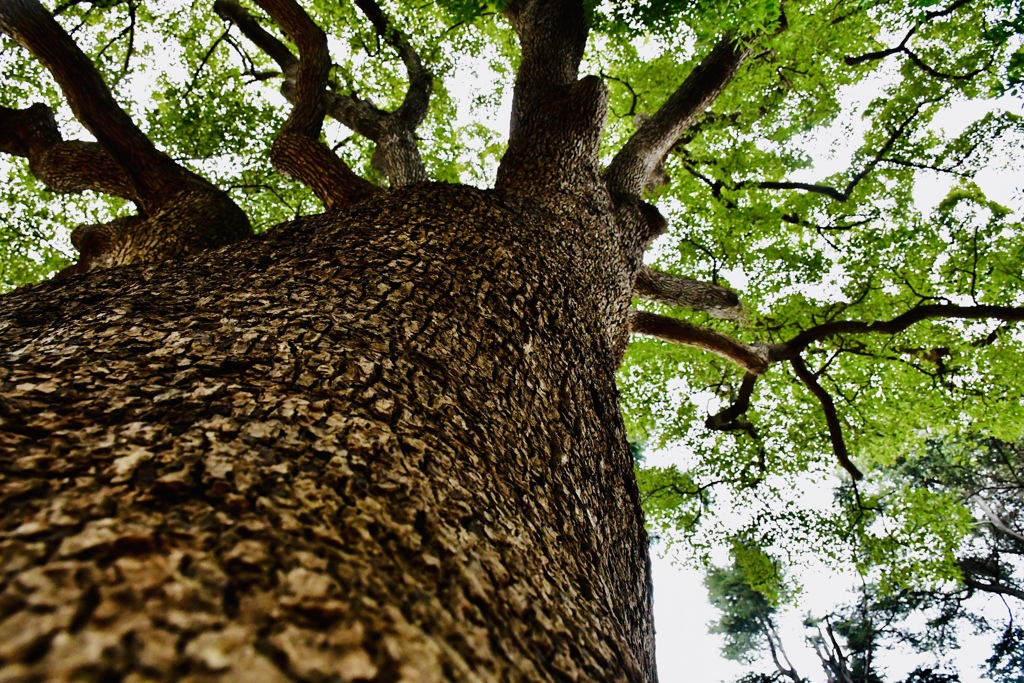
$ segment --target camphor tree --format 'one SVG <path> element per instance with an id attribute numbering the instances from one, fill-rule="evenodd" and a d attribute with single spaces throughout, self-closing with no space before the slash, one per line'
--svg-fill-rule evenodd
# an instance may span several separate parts
<path id="1" fill-rule="evenodd" d="M 736 441 L 707 443 L 704 463 L 741 490 L 769 477 L 837 462 L 854 480 L 898 450 L 879 435 L 919 438 L 923 426 L 989 430 L 1008 440 L 1022 428 L 1018 383 L 1021 243 L 1010 213 L 969 181 L 1021 127 L 1016 116 L 993 111 L 950 138 L 928 124 L 952 102 L 1007 93 L 1020 79 L 1019 2 L 586 3 L 579 0 L 426 3 L 271 0 L 173 3 L 1 0 L 0 31 L 6 35 L 0 149 L 29 163 L 11 166 L 5 191 L 4 276 L 15 285 L 59 269 L 58 276 L 3 296 L 0 406 L 2 557 L 0 661 L 11 680 L 655 680 L 647 543 L 614 373 L 627 356 L 626 402 L 635 439 L 669 439 L 687 415 L 668 415 L 647 395 L 673 377 L 695 391 L 711 386 L 736 400 L 706 423 Z M 808 180 L 807 133 L 837 120 L 857 83 L 878 91 L 849 170 Z M 927 217 L 910 202 L 915 178 L 931 173 L 956 178 L 948 197 Z M 456 88 L 469 63 L 494 73 L 466 109 Z M 490 130 L 484 118 L 510 91 L 507 140 Z M 662 493 L 688 493 L 698 474 L 661 471 Z M 75 264 L 61 263 L 52 239 L 74 222 Z M 644 251 L 662 234 L 659 268 L 643 265 Z M 653 505 L 652 522 L 690 513 Z M 629 349 L 630 333 L 668 340 Z M 87 202 L 47 195 L 88 191 Z"/>

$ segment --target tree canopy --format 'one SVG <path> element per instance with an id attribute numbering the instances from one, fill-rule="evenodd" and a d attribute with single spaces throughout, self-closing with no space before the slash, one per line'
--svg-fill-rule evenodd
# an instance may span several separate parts
<path id="1" fill-rule="evenodd" d="M 941 585 L 1020 592 L 1020 581 L 967 549 L 978 543 L 977 521 L 1006 532 L 992 544 L 1019 542 L 1019 508 L 986 495 L 977 481 L 1014 476 L 1019 504 L 1020 470 L 994 462 L 1018 462 L 1024 431 L 1024 232 L 1020 223 L 1024 6 L 1019 0 L 647 1 L 582 2 L 588 30 L 580 71 L 609 93 L 599 145 L 604 179 L 611 197 L 645 197 L 639 213 L 663 233 L 647 252 L 634 288 L 631 341 L 620 372 L 621 398 L 631 439 L 649 450 L 677 447 L 676 464 L 638 468 L 649 525 L 691 556 L 708 562 L 721 547 L 746 560 L 744 579 L 712 573 L 711 584 L 756 606 L 728 626 L 737 653 L 771 630 L 770 610 L 787 589 L 751 571 L 812 553 L 861 572 L 879 602 Z M 0 148 L 2 152 L 0 284 L 5 290 L 63 273 L 85 272 L 104 232 L 75 226 L 124 226 L 167 209 L 156 188 L 130 182 L 95 148 L 157 168 L 161 179 L 216 210 L 225 231 L 205 247 L 333 206 L 334 202 L 428 179 L 486 187 L 514 181 L 498 177 L 500 162 L 517 154 L 516 140 L 534 134 L 524 113 L 537 103 L 513 98 L 515 82 L 544 77 L 518 68 L 541 50 L 515 38 L 523 2 L 315 0 L 301 2 L 58 0 L 43 3 L 124 109 L 123 138 L 87 122 L 96 90 L 69 95 L 82 70 L 61 74 L 38 53 L 24 24 L 0 11 Z M 557 16 L 555 35 L 583 30 Z M 1012 667 L 1012 644 L 994 666 Z M 1019 626 L 1007 628 L 1004 643 L 1021 638 Z M 744 509 L 745 517 L 715 513 L 720 509 Z"/>

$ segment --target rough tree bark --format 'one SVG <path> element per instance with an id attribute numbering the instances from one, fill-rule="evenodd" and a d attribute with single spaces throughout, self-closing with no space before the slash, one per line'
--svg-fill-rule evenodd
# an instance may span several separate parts
<path id="1" fill-rule="evenodd" d="M 107 678 L 131 673 L 153 680 L 234 680 L 653 680 L 647 550 L 632 467 L 616 405 L 613 356 L 599 295 L 616 279 L 602 268 L 578 268 L 586 225 L 554 214 L 530 201 L 465 188 L 423 184 L 360 204 L 348 213 L 305 219 L 196 261 L 103 271 L 85 279 L 24 288 L 6 297 L 2 328 L 2 552 L 5 587 L 0 599 L 0 657 L 16 679 Z"/>
<path id="2" fill-rule="evenodd" d="M 0 7 L 0 26 L 52 70 L 76 114 L 99 143 L 64 142 L 46 107 L 0 111 L 0 118 L 22 123 L 0 135 L 0 151 L 29 157 L 34 172 L 57 189 L 108 191 L 137 201 L 141 215 L 111 222 L 126 235 L 187 236 L 189 247 L 139 253 L 120 260 L 83 259 L 78 276 L 24 288 L 4 297 L 0 326 L 0 659 L 4 680 L 501 681 L 654 681 L 648 547 L 613 377 L 635 317 L 629 310 L 643 250 L 666 222 L 640 195 L 676 136 L 733 74 L 745 55 L 719 47 L 708 59 L 729 62 L 724 70 L 701 66 L 682 88 L 698 97 L 669 100 L 605 177 L 597 159 L 607 95 L 598 78 L 577 78 L 587 29 L 581 1 L 515 0 L 504 10 L 523 47 L 508 151 L 493 191 L 426 183 L 413 132 L 427 108 L 430 74 L 372 0 L 356 0 L 377 31 L 396 47 L 411 76 L 407 100 L 395 113 L 374 112 L 392 189 L 380 190 L 356 176 L 317 139 L 325 112 L 359 113 L 359 102 L 325 95 L 328 60 L 324 35 L 294 0 L 258 0 L 298 49 L 298 56 L 264 32 L 237 1 L 219 0 L 217 11 L 285 65 L 293 110 L 273 146 L 274 166 L 312 186 L 329 210 L 250 238 L 228 196 L 159 153 L 121 110 L 84 56 L 35 0 L 11 0 Z M 668 303 L 724 311 L 739 305 L 730 291 L 646 271 L 636 293 Z M 760 370 L 764 357 L 735 343 L 730 352 Z M 672 333 L 713 349 L 725 342 L 686 330 Z M 61 160 L 84 155 L 94 161 L 85 175 Z"/>

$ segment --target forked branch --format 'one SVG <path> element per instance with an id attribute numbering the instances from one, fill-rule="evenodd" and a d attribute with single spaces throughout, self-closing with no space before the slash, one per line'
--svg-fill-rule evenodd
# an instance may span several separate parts
<path id="1" fill-rule="evenodd" d="M 599 78 L 591 76 L 576 80 L 588 33 L 582 0 L 512 0 L 503 11 L 518 35 L 522 53 L 513 96 L 508 149 L 499 166 L 496 188 L 545 198 L 555 193 L 580 194 L 592 192 L 599 182 L 599 147 L 607 106 L 607 91 Z"/>
<path id="2" fill-rule="evenodd" d="M 326 113 L 347 127 L 378 144 L 373 161 L 375 167 L 387 176 L 392 187 L 425 180 L 427 176 L 414 132 L 426 115 L 433 82 L 432 76 L 422 63 L 418 54 L 401 32 L 393 28 L 379 7 L 370 0 L 358 0 L 357 4 L 368 17 L 379 35 L 396 49 L 408 72 L 409 84 L 402 104 L 393 113 L 381 110 L 369 101 L 353 95 L 341 95 L 325 89 Z M 294 73 L 298 60 L 287 46 L 270 33 L 236 0 L 216 0 L 214 10 L 223 19 L 238 27 L 245 37 L 274 60 L 285 74 Z M 281 91 L 289 101 L 294 101 L 295 93 L 294 82 L 287 79 Z"/>
<path id="3" fill-rule="evenodd" d="M 930 76 L 940 80 L 968 80 L 974 78 L 983 71 L 985 67 L 980 67 L 962 74 L 950 74 L 942 72 L 928 64 L 916 53 L 908 47 L 909 42 L 922 27 L 933 20 L 947 16 L 959 8 L 969 4 L 972 0 L 958 0 L 942 10 L 928 12 L 923 19 L 910 28 L 901 41 L 896 46 L 856 56 L 849 56 L 844 59 L 846 64 L 852 66 L 882 59 L 898 54 L 903 54 L 918 68 Z"/>
<path id="4" fill-rule="evenodd" d="M 257 0 L 257 4 L 275 20 L 299 51 L 299 61 L 295 71 L 291 113 L 275 139 L 271 151 L 271 160 L 278 171 L 309 186 L 329 211 L 371 197 L 377 190 L 373 185 L 358 176 L 339 158 L 319 140 L 326 109 L 324 94 L 331 63 L 325 34 L 294 0 Z"/>
<path id="5" fill-rule="evenodd" d="M 37 0 L 4 0 L 0 5 L 0 30 L 32 53 L 51 73 L 64 93 L 75 116 L 96 138 L 101 146 L 125 172 L 146 211 L 153 211 L 178 189 L 199 179 L 159 151 L 116 102 L 94 65 Z"/>
<path id="6" fill-rule="evenodd" d="M 948 304 L 921 304 L 887 321 L 864 322 L 860 321 L 835 321 L 815 326 L 803 331 L 781 346 L 780 355 L 787 357 L 797 354 L 814 342 L 830 337 L 851 334 L 881 334 L 894 335 L 907 329 L 916 323 L 931 319 L 998 320 L 1009 322 L 1024 321 L 1024 307 L 1000 306 L 989 305 L 963 306 Z"/>
<path id="7" fill-rule="evenodd" d="M 37 103 L 23 110 L 0 107 L 0 152 L 27 158 L 31 172 L 54 192 L 71 193 L 92 190 L 139 202 L 135 187 L 122 168 L 100 144 L 93 142 L 71 141 L 63 140 L 50 107 Z"/>
<path id="8" fill-rule="evenodd" d="M 102 225 L 80 226 L 72 235 L 72 241 L 81 253 L 80 261 L 62 274 L 84 273 L 94 268 L 158 261 L 231 243 L 253 233 L 247 218 L 228 195 L 159 151 L 118 105 L 92 62 L 37 0 L 5 0 L 0 3 L 0 30 L 25 48 L 50 71 L 63 92 L 76 118 L 96 137 L 98 143 L 63 142 L 50 110 L 42 104 L 21 111 L 2 109 L 4 151 L 30 158 L 30 169 L 53 188 L 62 191 L 94 189 L 133 200 L 139 206 L 139 215 L 121 218 Z"/>

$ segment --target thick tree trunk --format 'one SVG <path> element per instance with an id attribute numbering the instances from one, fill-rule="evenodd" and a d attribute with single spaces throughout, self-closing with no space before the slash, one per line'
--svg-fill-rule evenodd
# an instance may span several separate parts
<path id="1" fill-rule="evenodd" d="M 0 654 L 5 680 L 464 681 L 649 681 L 655 679 L 646 536 L 613 382 L 618 339 L 608 313 L 626 309 L 631 283 L 605 211 L 534 205 L 496 193 L 441 185 L 413 185 L 361 203 L 346 212 L 307 218 L 192 260 L 115 269 L 19 290 L 5 297 L 0 320 L 0 588 Z"/>

